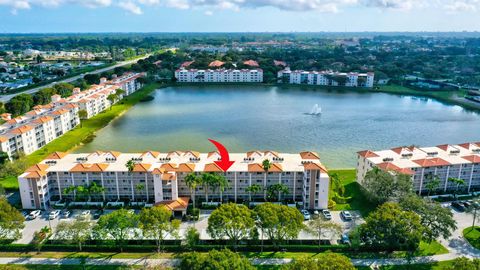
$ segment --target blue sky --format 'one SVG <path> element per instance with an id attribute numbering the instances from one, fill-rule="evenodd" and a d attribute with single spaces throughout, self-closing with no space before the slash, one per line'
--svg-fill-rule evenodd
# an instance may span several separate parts
<path id="1" fill-rule="evenodd" d="M 460 1 L 446 0 L 0 0 L 0 33 L 19 32 L 29 33 L 42 32 L 248 32 L 279 31 L 283 32 L 302 31 L 331 31 L 335 32 L 352 31 L 473 31 L 480 30 L 480 0 L 464 0 Z"/>

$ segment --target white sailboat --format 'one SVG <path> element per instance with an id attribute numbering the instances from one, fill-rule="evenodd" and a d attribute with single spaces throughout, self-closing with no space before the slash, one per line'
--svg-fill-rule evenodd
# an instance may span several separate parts
<path id="1" fill-rule="evenodd" d="M 322 114 L 322 108 L 317 104 L 315 104 L 312 108 L 310 113 L 308 114 L 313 115 L 318 115 Z"/>

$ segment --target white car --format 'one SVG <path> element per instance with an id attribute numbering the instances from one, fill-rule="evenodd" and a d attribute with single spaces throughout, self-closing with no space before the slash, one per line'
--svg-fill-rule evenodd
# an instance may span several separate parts
<path id="1" fill-rule="evenodd" d="M 322 213 L 325 219 L 330 220 L 332 219 L 332 216 L 329 210 L 324 209 L 323 211 L 322 209 Z"/>
<path id="2" fill-rule="evenodd" d="M 49 219 L 52 220 L 58 217 L 60 213 L 60 210 L 55 210 L 49 213 Z"/>
<path id="3" fill-rule="evenodd" d="M 90 215 L 90 210 L 84 210 L 86 211 L 82 211 L 80 215 L 81 218 L 88 218 Z"/>
<path id="4" fill-rule="evenodd" d="M 304 210 L 301 210 L 302 215 L 303 213 L 304 219 L 305 220 L 309 220 L 311 219 L 311 215 L 310 214 L 307 210 L 303 209 Z"/>
<path id="5" fill-rule="evenodd" d="M 346 221 L 348 221 L 352 220 L 353 217 L 349 211 L 342 211 L 341 214 L 342 218 Z"/>
<path id="6" fill-rule="evenodd" d="M 33 210 L 35 211 L 31 211 L 27 218 L 30 220 L 31 220 L 35 219 L 41 215 L 41 211 L 39 210 Z"/>

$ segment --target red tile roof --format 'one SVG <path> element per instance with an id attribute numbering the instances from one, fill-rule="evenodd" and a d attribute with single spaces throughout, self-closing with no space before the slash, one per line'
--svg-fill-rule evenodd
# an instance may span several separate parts
<path id="1" fill-rule="evenodd" d="M 467 156 L 461 157 L 464 159 L 469 161 L 473 163 L 480 163 L 480 155 L 469 155 L 471 156 Z"/>
<path id="2" fill-rule="evenodd" d="M 423 159 L 415 160 L 412 161 L 423 167 L 428 167 L 441 166 L 445 166 L 450 165 L 450 163 L 440 158 L 427 158 Z"/>
<path id="3" fill-rule="evenodd" d="M 375 157 L 379 157 L 379 155 L 378 155 L 372 151 L 370 150 L 366 150 L 358 152 L 357 153 L 357 154 L 365 158 Z"/>

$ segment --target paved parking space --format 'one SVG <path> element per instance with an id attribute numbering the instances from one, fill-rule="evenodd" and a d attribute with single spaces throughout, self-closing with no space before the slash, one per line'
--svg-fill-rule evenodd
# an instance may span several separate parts
<path id="1" fill-rule="evenodd" d="M 64 221 L 71 222 L 81 215 L 84 210 L 70 210 L 71 213 L 69 218 L 63 218 L 60 216 L 52 220 L 48 220 L 48 211 L 43 211 L 41 216 L 33 220 L 29 220 L 25 221 L 25 226 L 21 238 L 14 243 L 26 244 L 31 242 L 35 232 L 40 230 L 45 226 L 50 227 L 54 231 L 60 221 Z M 200 233 L 200 239 L 211 239 L 207 232 L 208 222 L 208 218 L 212 210 L 202 211 L 202 212 L 198 221 L 194 222 L 182 222 L 180 226 L 179 233 L 180 238 L 184 238 L 189 227 L 194 226 Z M 360 215 L 357 211 L 350 211 L 353 217 L 352 221 L 346 221 L 341 218 L 340 211 L 331 211 L 332 217 L 332 221 L 342 226 L 344 233 L 347 233 L 354 228 L 364 222 Z M 305 231 L 301 231 L 298 238 L 306 240 L 311 239 L 317 239 L 317 235 L 313 234 L 313 235 Z M 330 240 L 330 239 L 334 240 L 331 232 L 325 231 L 322 238 Z M 90 210 L 90 220 L 95 222 L 97 221 L 91 218 L 95 210 Z M 105 210 L 103 214 L 107 214 L 112 212 L 115 210 Z M 167 239 L 174 239 L 174 236 L 167 236 Z M 323 215 L 319 214 L 319 218 L 323 218 Z M 135 213 L 139 213 L 138 209 Z"/>

